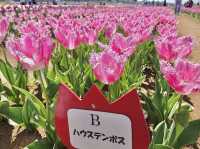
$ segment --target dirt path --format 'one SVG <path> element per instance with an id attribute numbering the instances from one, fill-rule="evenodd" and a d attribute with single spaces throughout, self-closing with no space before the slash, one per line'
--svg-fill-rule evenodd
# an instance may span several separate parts
<path id="1" fill-rule="evenodd" d="M 194 40 L 194 44 L 193 51 L 190 57 L 188 58 L 192 61 L 198 63 L 200 63 L 200 20 L 194 19 L 193 17 L 186 14 L 181 14 L 183 15 L 178 16 L 178 31 L 180 35 L 188 35 L 192 36 Z M 199 119 L 200 117 L 200 93 L 196 94 L 194 94 L 190 96 L 192 101 L 194 104 L 194 112 L 191 113 L 193 119 Z"/>

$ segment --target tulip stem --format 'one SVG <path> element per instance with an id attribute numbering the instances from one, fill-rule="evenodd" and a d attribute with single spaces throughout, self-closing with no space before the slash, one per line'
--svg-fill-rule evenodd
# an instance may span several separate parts
<path id="1" fill-rule="evenodd" d="M 44 95 L 46 102 L 47 117 L 46 125 L 47 123 L 47 125 L 51 123 L 49 123 L 50 119 L 49 106 L 49 99 L 48 94 L 46 88 L 47 90 L 47 83 L 46 79 L 44 75 L 44 71 L 42 70 L 40 70 L 39 73 L 39 77 L 41 84 L 41 85 Z"/>
<path id="2" fill-rule="evenodd" d="M 39 72 L 39 77 L 41 84 L 42 89 L 45 97 L 46 103 L 46 107 L 48 111 L 48 101 L 49 103 L 48 99 L 48 95 L 46 90 L 47 88 L 47 84 L 46 80 L 44 76 L 44 73 L 41 69 Z"/>
<path id="3" fill-rule="evenodd" d="M 183 99 L 183 96 L 181 96 L 179 100 L 179 103 L 178 112 L 180 112 Z"/>
<path id="4" fill-rule="evenodd" d="M 47 88 L 47 81 L 46 81 L 46 78 L 45 79 L 44 72 L 41 70 L 39 71 L 39 76 L 41 81 L 41 84 L 45 92 L 45 93 L 46 94 L 46 88 Z M 46 96 L 46 95 L 45 96 Z"/>

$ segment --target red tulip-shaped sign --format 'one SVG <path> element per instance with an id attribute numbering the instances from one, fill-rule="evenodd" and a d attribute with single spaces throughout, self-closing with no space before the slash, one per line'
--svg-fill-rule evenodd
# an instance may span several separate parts
<path id="1" fill-rule="evenodd" d="M 148 128 L 146 124 L 137 93 L 134 89 L 121 97 L 113 103 L 108 103 L 106 99 L 100 90 L 94 85 L 90 89 L 86 94 L 82 100 L 72 91 L 68 87 L 64 85 L 60 85 L 58 99 L 56 106 L 55 121 L 57 135 L 60 137 L 61 141 L 65 144 L 67 148 L 72 149 L 77 149 L 75 148 L 84 149 L 148 149 L 149 141 L 150 141 Z"/>

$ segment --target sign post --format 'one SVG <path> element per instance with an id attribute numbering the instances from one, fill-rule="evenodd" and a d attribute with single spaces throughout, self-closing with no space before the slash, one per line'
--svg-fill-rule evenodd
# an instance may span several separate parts
<path id="1" fill-rule="evenodd" d="M 78 96 L 65 85 L 60 85 L 59 90 L 58 100 L 56 105 L 55 122 L 57 135 L 58 135 L 63 143 L 70 149 L 124 149 L 148 149 L 148 147 L 150 140 L 148 127 L 147 127 L 137 93 L 134 89 L 131 91 L 119 98 L 116 102 L 112 103 L 108 103 L 106 99 L 99 89 L 94 85 L 90 89 L 81 101 Z"/>

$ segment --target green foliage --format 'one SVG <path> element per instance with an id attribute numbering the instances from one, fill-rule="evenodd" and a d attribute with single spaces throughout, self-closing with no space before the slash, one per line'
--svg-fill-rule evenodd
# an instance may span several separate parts
<path id="1" fill-rule="evenodd" d="M 47 76 L 48 76 L 48 79 L 58 83 L 62 82 L 68 84 L 69 87 L 76 92 L 79 96 L 83 96 L 86 91 L 90 88 L 92 84 L 95 80 L 90 66 L 89 63 L 89 56 L 93 49 L 98 49 L 98 47 L 97 46 L 93 47 L 82 45 L 80 47 L 72 51 L 65 49 L 61 46 L 56 50 L 59 50 L 55 52 L 53 58 L 52 57 L 53 68 L 49 69 Z"/>
<path id="2" fill-rule="evenodd" d="M 21 93 L 25 95 L 26 99 L 24 105 L 23 104 L 22 115 L 23 121 L 27 128 L 34 129 L 32 128 L 37 128 L 39 126 L 43 128 L 47 127 L 46 126 L 45 122 L 46 122 L 47 115 L 45 107 L 43 103 L 35 96 L 29 92 L 21 88 L 15 87 L 14 88 L 16 89 L 21 92 Z"/>
<path id="3" fill-rule="evenodd" d="M 189 122 L 189 123 L 187 127 L 185 127 L 185 128 L 181 133 L 177 139 L 177 140 L 174 146 L 178 149 L 185 145 L 190 144 L 194 144 L 197 140 L 200 135 L 200 120 L 196 120 Z"/>
<path id="4" fill-rule="evenodd" d="M 168 123 L 165 121 L 160 122 L 155 128 L 153 132 L 153 138 L 150 146 L 149 149 L 159 149 L 163 147 L 163 148 L 170 149 L 180 149 L 185 145 L 190 144 L 194 144 L 197 140 L 200 134 L 200 120 L 196 120 L 194 121 L 190 121 L 187 126 L 180 128 L 180 126 L 178 123 L 178 122 L 173 121 L 170 123 Z"/>
<path id="5" fill-rule="evenodd" d="M 135 54 L 132 55 L 127 61 L 125 65 L 124 71 L 121 77 L 117 82 L 113 84 L 108 86 L 108 90 L 107 93 L 103 93 L 111 100 L 111 102 L 119 97 L 128 91 L 134 88 L 138 88 L 141 86 L 145 79 L 145 76 L 143 72 L 143 69 L 148 62 L 148 59 L 145 58 L 149 51 L 151 51 L 153 47 L 152 44 L 152 42 L 146 42 L 138 47 L 136 50 Z M 147 50 L 142 50 L 142 49 L 146 49 Z"/>
<path id="6" fill-rule="evenodd" d="M 98 38 L 99 41 L 104 44 L 108 44 L 109 42 L 109 38 L 108 40 L 105 36 L 105 33 L 104 32 L 100 32 Z"/>
<path id="7" fill-rule="evenodd" d="M 47 138 L 43 138 L 42 140 L 36 140 L 27 146 L 25 147 L 28 149 L 52 149 L 50 148 L 55 149 L 65 149 L 65 148 L 59 141 L 55 141 L 55 143 L 49 142 Z"/>
<path id="8" fill-rule="evenodd" d="M 10 106 L 8 102 L 6 101 L 0 101 L 0 115 L 2 115 L 9 119 L 10 119 L 19 124 L 22 124 L 23 123 L 22 114 L 22 107 L 20 107 Z"/>
<path id="9" fill-rule="evenodd" d="M 28 79 L 27 81 L 28 76 L 27 72 L 23 70 L 20 66 L 21 65 L 17 65 L 17 67 L 15 68 L 11 66 L 8 62 L 4 62 L 3 60 L 0 60 L 0 71 L 2 74 L 2 75 L 6 81 L 6 84 L 3 84 L 1 81 L 1 87 L 4 92 L 5 90 L 5 98 L 9 98 L 8 99 L 16 104 L 21 104 L 23 99 L 24 99 L 17 90 L 12 87 L 13 85 L 24 89 L 28 89 L 27 88 Z"/>

